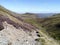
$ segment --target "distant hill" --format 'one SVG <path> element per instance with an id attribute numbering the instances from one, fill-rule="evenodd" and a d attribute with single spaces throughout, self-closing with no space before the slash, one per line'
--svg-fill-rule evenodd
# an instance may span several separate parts
<path id="1" fill-rule="evenodd" d="M 58 13 L 25 13 L 22 15 L 31 15 L 29 16 L 34 15 L 39 18 L 44 18 L 52 16 L 53 15 Z"/>
<path id="2" fill-rule="evenodd" d="M 55 14 L 56 13 L 39 13 L 36 15 L 40 18 L 44 18 L 49 17 Z"/>

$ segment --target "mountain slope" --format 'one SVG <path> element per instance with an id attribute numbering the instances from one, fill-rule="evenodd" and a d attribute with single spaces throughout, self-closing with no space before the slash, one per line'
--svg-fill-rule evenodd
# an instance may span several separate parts
<path id="1" fill-rule="evenodd" d="M 42 27 L 45 28 L 48 33 L 54 38 L 58 40 L 60 40 L 60 14 L 56 14 L 48 18 L 44 18 L 43 20 L 40 20 L 37 22 L 41 23 Z"/>
<path id="2" fill-rule="evenodd" d="M 45 29 L 47 28 L 41 27 L 42 25 L 41 24 L 45 22 L 42 22 L 44 20 L 45 21 L 45 19 L 42 18 L 33 18 L 33 17 L 30 18 L 27 18 L 28 16 L 33 16 L 28 14 L 28 16 L 25 15 L 27 17 L 23 19 L 27 22 L 39 28 L 41 28 L 38 31 L 40 35 L 40 38 L 38 40 L 40 40 L 40 42 L 42 42 L 42 45 L 59 45 L 59 41 L 57 41 L 54 38 L 52 38 Z M 23 16 L 24 16 L 24 15 Z M 47 19 L 48 20 L 48 19 Z M 41 22 L 41 23 L 40 23 Z M 44 25 L 43 25 L 44 26 Z M 43 28 L 44 28 L 44 29 Z"/>
<path id="3" fill-rule="evenodd" d="M 0 45 L 33 45 L 37 44 L 40 45 L 40 42 L 35 41 L 35 39 L 39 38 L 36 33 L 36 30 L 37 28 L 31 25 L 30 24 L 23 21 L 21 20 L 24 20 L 15 16 L 16 14 L 8 10 L 3 7 L 0 6 Z M 15 15 L 14 16 L 14 14 L 15 14 Z"/>
<path id="4" fill-rule="evenodd" d="M 15 13 L 4 8 L 5 7 L 0 6 L 0 45 L 44 45 L 42 44 L 47 45 L 53 45 L 51 44 L 56 45 L 59 45 L 59 43 L 48 35 L 47 36 L 47 32 L 44 32 L 41 28 L 41 26 L 34 20 L 36 20 L 35 17 L 33 18 L 34 21 L 29 23 L 29 21 L 31 21 L 32 20 L 30 17 L 31 20 L 28 21 L 28 22 L 21 17 L 20 14 Z M 42 41 L 43 39 L 44 41 L 45 42 Z M 26 19 L 28 19 L 27 17 Z M 32 16 L 31 15 L 31 17 L 32 17 Z M 38 25 L 39 25 L 39 26 L 38 27 Z M 53 43 L 51 43 L 51 42 L 52 42 Z"/>
<path id="5" fill-rule="evenodd" d="M 59 42 L 54 39 L 51 37 L 50 36 L 48 33 L 48 32 L 45 31 L 45 29 L 42 29 L 41 25 L 42 24 L 37 21 L 40 20 L 41 21 L 45 19 L 41 18 L 38 19 L 37 17 L 35 18 L 34 19 L 35 15 L 29 14 L 26 15 L 25 13 L 24 15 L 22 15 L 24 19 L 24 21 L 25 21 L 41 29 L 38 30 L 38 31 L 40 35 L 40 38 L 37 39 L 43 44 L 41 45 L 59 45 Z M 27 18 L 30 17 L 32 18 Z M 33 18 L 33 16 L 34 16 L 34 17 Z"/>

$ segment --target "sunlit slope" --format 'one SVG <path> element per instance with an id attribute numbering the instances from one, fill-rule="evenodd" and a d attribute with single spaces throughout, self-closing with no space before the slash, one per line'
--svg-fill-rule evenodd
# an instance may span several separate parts
<path id="1" fill-rule="evenodd" d="M 50 17 L 46 18 L 45 18 L 42 20 L 37 20 L 48 33 L 54 38 L 58 40 L 60 40 L 60 14 L 57 14 Z"/>
<path id="2" fill-rule="evenodd" d="M 18 19 L 18 17 L 16 17 L 13 15 L 11 15 L 13 14 L 4 8 L 1 8 L 0 6 L 1 11 L 0 9 L 0 14 L 1 14 L 7 17 L 14 22 L 18 24 L 23 28 L 27 29 L 28 30 L 34 30 L 35 28 L 36 27 L 29 25 L 31 24 L 26 23 L 23 21 L 22 20 L 24 19 L 20 20 L 22 19 Z"/>
<path id="3" fill-rule="evenodd" d="M 43 45 L 59 45 L 59 41 L 57 41 L 49 35 L 45 28 L 41 25 L 43 24 L 38 21 L 43 21 L 45 19 L 41 18 L 36 18 L 38 17 L 34 18 L 32 17 L 33 15 L 28 14 L 28 17 L 27 15 L 23 15 L 24 19 L 24 21 L 25 21 L 39 28 L 38 33 L 39 31 L 40 37 L 39 39 L 38 37 L 38 42 L 39 40 L 42 44 Z M 30 16 L 31 16 L 31 18 L 27 18 Z M 47 20 L 48 20 L 48 19 L 47 18 Z"/>
<path id="4" fill-rule="evenodd" d="M 4 45 L 6 44 L 6 45 L 32 45 L 32 44 L 34 45 L 37 44 L 37 45 L 40 45 L 40 42 L 35 41 L 36 38 L 39 38 L 36 33 L 37 30 L 36 30 L 37 28 L 34 26 L 24 21 L 23 19 L 21 19 L 20 17 L 18 18 L 17 14 L 14 13 L 14 12 L 12 12 L 4 8 L 4 7 L 0 7 L 0 37 L 2 37 L 0 39 L 1 42 L 0 42 L 1 45 L 3 44 Z M 4 35 L 2 36 L 2 35 Z M 2 39 L 1 39 L 2 38 Z M 38 43 L 39 43 L 39 44 Z"/>

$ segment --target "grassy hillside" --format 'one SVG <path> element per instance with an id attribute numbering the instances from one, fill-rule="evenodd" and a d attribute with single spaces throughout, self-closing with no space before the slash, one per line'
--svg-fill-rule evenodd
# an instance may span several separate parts
<path id="1" fill-rule="evenodd" d="M 55 24 L 58 24 L 59 21 L 57 21 L 57 19 L 59 16 L 57 16 L 57 18 L 55 18 L 56 16 L 55 15 L 51 17 L 48 18 L 38 18 L 37 16 L 36 18 L 33 18 L 33 16 L 28 14 L 28 15 L 23 15 L 24 21 L 25 21 L 39 28 L 40 30 L 38 31 L 39 33 L 38 34 L 40 34 L 41 37 L 38 39 L 37 40 L 42 42 L 42 45 L 52 45 L 52 43 L 55 45 L 58 45 L 54 43 L 53 42 L 55 42 L 55 40 L 51 38 L 52 37 L 58 40 L 60 40 L 59 34 L 60 35 L 60 31 L 59 32 L 57 27 L 55 28 Z M 31 18 L 28 18 L 28 17 L 31 17 Z M 25 17 L 24 17 L 25 16 Z M 56 20 L 55 19 L 56 19 Z M 60 20 L 60 19 L 59 19 Z M 42 35 L 41 34 L 42 34 Z M 52 43 L 51 42 L 52 42 Z"/>
<path id="2" fill-rule="evenodd" d="M 37 20 L 41 25 L 49 34 L 50 35 L 54 38 L 58 40 L 60 40 L 60 14 L 55 14 L 57 15 L 54 15 L 48 18 L 42 19 L 43 20 L 37 19 Z"/>
<path id="3" fill-rule="evenodd" d="M 17 26 L 18 29 L 20 27 L 24 29 L 29 30 L 29 31 L 34 30 L 35 28 L 34 26 L 31 25 L 30 24 L 23 21 L 23 19 L 21 18 L 19 14 L 15 13 L 4 8 L 4 7 L 0 6 L 0 15 L 2 15 L 4 21 L 7 21 L 9 24 L 12 24 L 15 27 Z M 4 20 L 4 17 L 6 17 L 7 19 Z M 10 19 L 12 22 L 10 22 Z M 1 20 L 3 20 L 1 19 Z M 14 22 L 12 23 L 12 22 Z M 1 18 L 1 17 L 0 17 Z M 9 20 L 8 19 L 9 19 Z M 8 21 L 7 20 L 8 20 Z M 18 25 L 18 26 L 17 26 Z"/>
<path id="4" fill-rule="evenodd" d="M 37 16 L 35 14 L 31 13 L 19 14 L 11 11 L 5 8 L 0 5 L 0 13 L 6 16 L 7 17 L 8 15 L 8 18 L 11 18 L 9 19 L 17 23 L 19 21 L 30 23 L 32 25 L 36 27 L 39 27 L 40 26 L 39 22 L 38 24 L 36 18 L 37 20 Z M 25 27 L 26 27 L 26 26 L 25 25 Z"/>
<path id="5" fill-rule="evenodd" d="M 32 15 L 23 15 L 23 18 L 25 16 L 24 20 L 29 23 L 35 26 L 40 28 L 41 26 L 44 30 L 45 28 L 45 30 L 49 35 L 58 40 L 60 40 L 60 14 L 56 14 L 50 17 L 44 18 L 36 18 L 38 17 L 34 18 L 33 17 Z M 31 18 L 26 18 L 29 17 Z"/>

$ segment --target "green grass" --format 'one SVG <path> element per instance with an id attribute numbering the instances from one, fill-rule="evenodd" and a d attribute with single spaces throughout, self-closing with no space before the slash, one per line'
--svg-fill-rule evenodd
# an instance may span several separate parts
<path id="1" fill-rule="evenodd" d="M 47 32 L 49 32 L 47 33 L 55 39 L 60 40 L 60 27 L 55 26 L 58 25 L 60 25 L 60 15 L 55 15 L 57 16 L 53 16 L 45 19 L 41 21 L 42 23 L 39 22 L 46 31 Z"/>
<path id="2" fill-rule="evenodd" d="M 25 21 L 37 27 L 40 27 L 40 24 L 34 19 L 32 19 L 28 18 L 30 19 L 25 19 Z"/>

